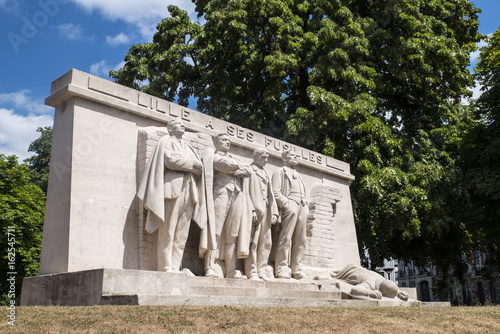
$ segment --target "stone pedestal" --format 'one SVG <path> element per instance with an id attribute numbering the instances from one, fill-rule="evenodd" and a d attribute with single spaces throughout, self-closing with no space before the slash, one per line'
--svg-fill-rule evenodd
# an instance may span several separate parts
<path id="1" fill-rule="evenodd" d="M 46 306 L 50 305 L 73 306 L 112 305 L 189 305 L 208 306 L 212 305 L 278 307 L 298 307 L 343 306 L 347 307 L 404 306 L 449 306 L 449 303 L 422 303 L 414 300 L 407 302 L 385 298 L 378 300 L 363 298 L 355 298 L 343 291 L 336 280 L 292 280 L 255 281 L 240 279 L 225 279 L 202 277 L 192 277 L 182 273 L 166 273 L 154 271 L 136 270 L 98 269 L 92 270 L 25 278 L 21 299 L 21 306 Z"/>

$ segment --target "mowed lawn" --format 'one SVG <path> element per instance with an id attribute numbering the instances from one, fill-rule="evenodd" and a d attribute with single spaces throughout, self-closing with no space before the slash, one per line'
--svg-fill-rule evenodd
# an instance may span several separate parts
<path id="1" fill-rule="evenodd" d="M 0 326 L 0 333 L 295 333 L 500 333 L 500 306 L 435 308 L 431 307 L 341 308 L 272 308 L 226 307 L 164 306 L 94 306 L 90 307 L 16 307 L 16 328 L 9 325 L 8 311 L 6 307 L 0 308 L 2 322 Z"/>

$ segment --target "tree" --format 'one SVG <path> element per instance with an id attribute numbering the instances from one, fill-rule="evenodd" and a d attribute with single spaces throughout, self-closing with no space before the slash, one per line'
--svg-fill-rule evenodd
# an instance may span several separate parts
<path id="1" fill-rule="evenodd" d="M 469 223 L 468 225 L 477 243 L 477 249 L 485 252 L 489 255 L 488 264 L 500 271 L 500 206 L 500 73 L 500 28 L 493 35 L 486 40 L 488 44 L 481 51 L 480 60 L 475 69 L 477 82 L 482 86 L 482 93 L 474 105 L 474 123 L 472 128 L 464 139 L 462 158 L 465 175 L 464 179 L 473 204 L 472 209 L 468 215 Z"/>
<path id="2" fill-rule="evenodd" d="M 52 137 L 53 131 L 51 127 L 47 127 L 43 128 L 39 127 L 36 131 L 41 133 L 40 137 L 34 140 L 30 145 L 28 149 L 29 152 L 35 152 L 35 154 L 23 161 L 33 172 L 33 177 L 30 181 L 37 185 L 47 194 L 47 190 L 49 173 L 50 158 L 51 154 Z"/>
<path id="3" fill-rule="evenodd" d="M 45 195 L 39 187 L 30 183 L 31 175 L 28 167 L 17 162 L 17 157 L 0 154 L 0 227 L 2 236 L 0 240 L 0 276 L 4 278 L 0 283 L 0 303 L 5 303 L 12 299 L 6 297 L 10 292 L 10 285 L 6 280 L 8 272 L 15 272 L 15 299 L 19 301 L 21 290 L 22 281 L 24 277 L 37 275 L 40 255 L 42 235 L 42 229 L 45 205 Z"/>
<path id="4" fill-rule="evenodd" d="M 374 267 L 387 257 L 413 260 L 423 267 L 432 259 L 445 273 L 452 267 L 463 268 L 461 254 L 471 247 L 470 236 L 461 216 L 462 209 L 456 198 L 463 195 L 458 185 L 461 169 L 455 167 L 456 155 L 469 112 L 459 104 L 461 97 L 468 94 L 466 87 L 473 83 L 467 68 L 469 55 L 481 37 L 477 31 L 479 10 L 467 0 L 373 0 L 295 1 L 273 0 L 194 0 L 198 15 L 205 23 L 192 22 L 186 12 L 169 5 L 171 17 L 161 20 L 152 43 L 131 46 L 123 69 L 109 73 L 118 82 L 187 106 L 189 96 L 197 98 L 199 111 L 284 139 L 350 163 L 356 180 L 351 186 L 360 246 L 368 249 Z"/>

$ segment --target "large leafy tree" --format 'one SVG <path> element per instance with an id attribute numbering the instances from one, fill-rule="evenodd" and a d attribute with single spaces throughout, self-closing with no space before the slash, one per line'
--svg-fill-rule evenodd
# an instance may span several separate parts
<path id="1" fill-rule="evenodd" d="M 467 187 L 470 192 L 473 205 L 468 215 L 469 227 L 474 236 L 480 250 L 485 251 L 489 256 L 488 263 L 495 267 L 497 272 L 500 272 L 500 134 L 500 29 L 487 39 L 487 45 L 481 51 L 480 60 L 475 69 L 477 82 L 482 85 L 482 94 L 474 105 L 474 123 L 472 128 L 465 138 L 462 152 L 463 158 L 463 167 L 466 172 L 464 179 Z"/>
<path id="2" fill-rule="evenodd" d="M 126 63 L 122 69 L 111 73 L 117 82 L 187 105 L 189 97 L 197 98 L 199 111 L 296 143 L 350 163 L 357 180 L 351 185 L 360 246 L 368 248 L 373 265 L 390 256 L 416 261 L 423 266 L 431 259 L 446 273 L 451 266 L 460 269 L 461 254 L 473 245 L 461 214 L 463 207 L 457 198 L 466 197 L 459 185 L 461 169 L 455 167 L 455 158 L 469 113 L 459 105 L 461 97 L 468 94 L 466 87 L 473 83 L 467 69 L 469 56 L 479 38 L 477 15 L 479 11 L 467 0 L 329 0 L 298 1 L 294 0 L 196 0 L 196 10 L 203 23 L 192 22 L 185 11 L 169 6 L 171 17 L 161 20 L 152 43 L 133 45 L 125 58 Z"/>
<path id="3" fill-rule="evenodd" d="M 0 228 L 2 237 L 0 239 L 0 275 L 3 279 L 0 283 L 0 303 L 4 303 L 11 299 L 7 297 L 11 290 L 10 285 L 6 280 L 8 272 L 16 272 L 15 299 L 19 300 L 21 291 L 22 279 L 27 276 L 33 276 L 38 274 L 38 269 L 42 236 L 42 229 L 45 205 L 45 194 L 39 187 L 29 182 L 32 177 L 30 169 L 26 165 L 18 164 L 16 156 L 6 156 L 0 153 Z"/>

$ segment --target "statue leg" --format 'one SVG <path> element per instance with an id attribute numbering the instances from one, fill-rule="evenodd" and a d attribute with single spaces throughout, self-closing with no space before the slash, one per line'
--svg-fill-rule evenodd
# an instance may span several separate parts
<path id="1" fill-rule="evenodd" d="M 286 208 L 282 210 L 282 214 L 281 229 L 279 234 L 279 238 L 278 247 L 276 252 L 275 263 L 276 269 L 275 267 L 276 278 L 290 278 L 288 271 L 289 258 L 293 232 L 294 231 L 298 215 L 298 204 L 290 199 Z"/>
<path id="2" fill-rule="evenodd" d="M 261 222 L 261 227 L 259 235 L 259 240 L 257 246 L 257 268 L 259 277 L 264 280 L 268 279 L 266 272 L 267 267 L 272 246 L 272 240 L 271 227 L 264 221 Z"/>
<path id="3" fill-rule="evenodd" d="M 299 205 L 299 212 L 295 228 L 292 239 L 291 259 L 291 263 L 292 273 L 293 277 L 299 279 L 307 277 L 302 270 L 302 260 L 305 248 L 306 240 L 306 226 L 308 214 L 308 209 L 307 205 Z"/>
<path id="4" fill-rule="evenodd" d="M 242 209 L 238 205 L 238 201 L 241 197 L 237 191 L 234 191 L 230 193 L 229 201 L 230 205 L 225 221 L 225 225 L 223 229 L 225 234 L 225 244 L 226 242 L 225 253 L 226 277 L 231 278 L 242 278 L 241 273 L 236 271 L 237 251 L 237 247 L 236 245 L 240 228 L 241 212 L 238 211 Z"/>
<path id="5" fill-rule="evenodd" d="M 194 204 L 190 195 L 189 191 L 186 191 L 183 197 L 184 197 L 181 203 L 180 202 L 178 213 L 182 213 L 178 217 L 178 219 L 176 228 L 173 240 L 172 253 L 172 269 L 175 271 L 179 271 L 181 267 L 183 255 L 186 243 L 188 238 L 191 221 L 193 215 L 194 209 Z"/>
<path id="6" fill-rule="evenodd" d="M 258 237 L 260 233 L 260 225 L 253 225 L 252 228 L 252 234 L 251 232 L 249 255 L 244 261 L 245 265 L 245 273 L 248 278 L 252 280 L 258 280 L 259 278 L 257 267 L 258 262 L 257 253 L 257 243 Z"/>
<path id="7" fill-rule="evenodd" d="M 233 194 L 224 187 L 221 187 L 214 192 L 214 203 L 215 225 L 215 233 L 217 246 L 217 250 L 206 251 L 204 263 L 205 268 L 205 276 L 216 276 L 214 268 L 216 259 L 224 260 L 225 256 L 224 245 L 225 247 L 225 237 L 221 233 L 225 233 L 224 224 L 229 208 L 230 198 Z"/>
<path id="8" fill-rule="evenodd" d="M 204 263 L 205 271 L 205 276 L 208 277 L 212 277 L 216 276 L 216 274 L 213 268 L 214 268 L 215 263 L 216 251 L 214 250 L 208 250 L 205 255 Z"/>
<path id="9" fill-rule="evenodd" d="M 225 256 L 226 274 L 226 278 L 242 278 L 242 277 L 241 273 L 237 272 L 236 269 L 236 262 L 237 258 L 236 253 L 236 246 L 233 242 L 232 244 L 226 244 L 225 251 Z"/>
<path id="10" fill-rule="evenodd" d="M 179 206 L 178 199 L 174 199 L 170 200 L 165 200 L 165 222 L 159 226 L 158 230 L 157 251 L 157 266 L 159 271 L 165 271 L 169 272 L 173 271 L 172 264 L 172 255 L 173 243 L 177 222 L 177 218 Z"/>

